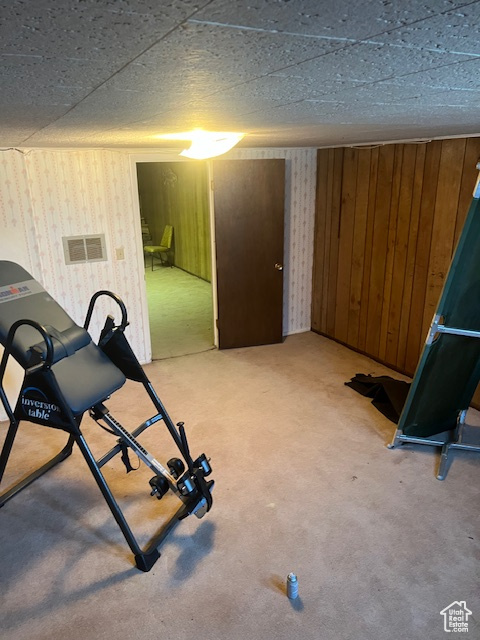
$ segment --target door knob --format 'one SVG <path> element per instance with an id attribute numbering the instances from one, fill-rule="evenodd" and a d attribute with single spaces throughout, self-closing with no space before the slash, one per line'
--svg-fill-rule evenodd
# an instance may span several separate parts
<path id="1" fill-rule="evenodd" d="M 283 269 L 283 265 L 279 263 L 275 263 L 275 269 L 279 271 L 282 271 Z"/>

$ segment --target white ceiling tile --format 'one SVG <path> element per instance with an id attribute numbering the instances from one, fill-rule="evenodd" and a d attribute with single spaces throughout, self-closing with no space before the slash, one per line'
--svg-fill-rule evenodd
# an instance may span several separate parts
<path id="1" fill-rule="evenodd" d="M 362 43 L 350 46 L 317 59 L 298 64 L 295 68 L 295 75 L 311 79 L 315 77 L 318 81 L 327 82 L 336 79 L 367 83 L 394 77 L 401 77 L 405 75 L 451 65 L 465 62 L 465 57 L 451 53 L 437 52 L 384 45 Z"/>
<path id="2" fill-rule="evenodd" d="M 117 66 L 129 62 L 133 55 L 137 55 L 163 37 L 172 29 L 194 13 L 198 7 L 206 4 L 206 0 L 171 0 L 167 2 L 148 2 L 141 0 L 83 0 L 77 3 L 66 0 L 3 0 L 0 4 L 0 49 L 1 53 L 26 54 L 77 59 L 91 59 L 96 58 L 100 61 L 113 63 Z"/>
<path id="3" fill-rule="evenodd" d="M 326 1 L 312 0 L 295 1 L 285 0 L 251 0 L 247 3 L 228 0 L 216 0 L 198 12 L 192 20 L 225 25 L 229 25 L 233 28 L 246 27 L 268 31 L 280 31 L 326 38 L 333 37 L 357 40 L 424 19 L 464 4 L 461 0 L 403 0 L 399 1 L 377 0 L 330 0 Z"/>
<path id="4" fill-rule="evenodd" d="M 395 77 L 391 81 L 401 87 L 405 83 L 408 85 L 413 82 L 419 85 L 425 84 L 430 87 L 436 87 L 440 89 L 445 89 L 464 90 L 468 91 L 480 89 L 480 58 L 476 58 L 449 65 L 425 70 L 407 75 Z"/>
<path id="5" fill-rule="evenodd" d="M 316 57 L 345 46 L 344 38 L 324 40 L 278 33 L 267 33 L 209 25 L 187 24 L 160 43 L 154 46 L 139 59 L 140 63 L 168 65 L 174 63 L 182 70 L 206 66 L 256 75 L 264 75 L 277 69 L 296 64 L 305 60 Z M 172 42 L 178 55 L 172 56 Z"/>
<path id="6" fill-rule="evenodd" d="M 480 132 L 477 104 L 480 90 L 479 0 L 402 0 L 254 0 L 234 2 L 227 0 L 34 0 L 0 0 L 0 146 L 146 145 L 159 146 L 153 134 L 200 126 L 219 129 L 233 128 L 249 133 L 243 144 L 274 146 L 305 144 L 318 146 L 348 139 L 358 142 L 424 135 L 453 135 Z"/>
<path id="7" fill-rule="evenodd" d="M 380 42 L 401 47 L 416 48 L 421 50 L 446 51 L 458 54 L 469 55 L 480 55 L 480 2 L 474 2 L 456 10 L 432 17 L 409 26 L 399 28 L 375 39 Z"/>
<path id="8" fill-rule="evenodd" d="M 0 58 L 0 87 L 7 92 L 11 89 L 12 78 L 18 78 L 18 82 L 12 93 L 21 92 L 35 91 L 41 88 L 46 95 L 57 88 L 63 87 L 72 89 L 72 93 L 76 91 L 78 100 L 84 96 L 103 80 L 105 74 L 95 61 L 66 60 L 59 58 L 48 58 L 32 56 L 14 56 L 4 53 Z"/>

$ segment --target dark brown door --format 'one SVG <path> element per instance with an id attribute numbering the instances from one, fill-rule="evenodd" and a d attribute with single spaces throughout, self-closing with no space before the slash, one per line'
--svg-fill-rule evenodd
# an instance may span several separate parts
<path id="1" fill-rule="evenodd" d="M 227 348 L 276 343 L 282 341 L 284 204 L 285 160 L 269 160 L 215 160 L 213 166 L 215 230 L 217 270 L 219 348 Z"/>

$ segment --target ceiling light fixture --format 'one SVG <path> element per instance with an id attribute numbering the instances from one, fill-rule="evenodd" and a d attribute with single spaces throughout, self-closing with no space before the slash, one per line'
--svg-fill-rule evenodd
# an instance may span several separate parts
<path id="1" fill-rule="evenodd" d="M 166 140 L 190 140 L 191 144 L 189 148 L 182 151 L 180 155 L 188 158 L 201 160 L 218 156 L 227 152 L 231 149 L 244 137 L 245 133 L 231 132 L 211 132 L 198 129 L 189 132 L 182 133 L 157 135 L 156 138 Z"/>

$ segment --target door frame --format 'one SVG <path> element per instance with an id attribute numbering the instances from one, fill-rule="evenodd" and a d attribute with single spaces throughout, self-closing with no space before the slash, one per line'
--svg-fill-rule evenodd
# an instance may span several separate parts
<path id="1" fill-rule="evenodd" d="M 135 236 L 137 251 L 137 266 L 139 273 L 144 273 L 144 258 L 141 228 L 141 222 L 140 203 L 138 189 L 137 164 L 149 162 L 159 163 L 164 162 L 195 162 L 195 160 L 185 159 L 178 154 L 178 150 L 165 149 L 161 152 L 157 150 L 150 153 L 146 152 L 129 154 L 131 186 L 133 196 L 132 201 L 132 206 L 135 218 L 134 222 Z M 212 184 L 213 176 L 212 177 L 213 166 L 211 161 L 207 160 L 207 171 L 210 232 L 212 279 L 211 280 L 213 311 L 214 347 L 218 349 L 218 330 L 217 326 L 218 310 L 216 266 L 216 259 L 214 203 Z M 142 277 L 143 284 L 141 292 L 142 312 L 144 332 L 143 337 L 147 359 L 146 363 L 152 362 L 152 351 L 145 277 Z"/>

